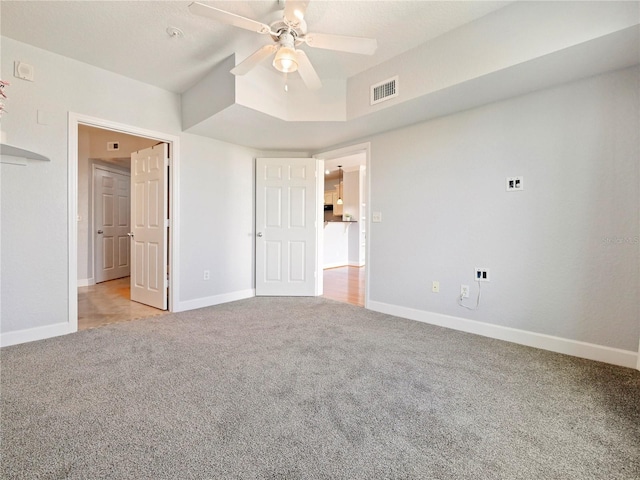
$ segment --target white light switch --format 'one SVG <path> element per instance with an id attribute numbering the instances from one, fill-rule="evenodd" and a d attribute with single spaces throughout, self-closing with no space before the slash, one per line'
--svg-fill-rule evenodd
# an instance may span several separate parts
<path id="1" fill-rule="evenodd" d="M 372 215 L 372 222 L 377 223 L 383 222 L 382 221 L 382 213 L 380 212 L 373 212 Z"/>
<path id="2" fill-rule="evenodd" d="M 507 177 L 506 180 L 506 190 L 509 191 L 519 191 L 523 190 L 524 187 L 523 182 L 523 178 L 522 176 L 518 176 L 516 177 Z"/>

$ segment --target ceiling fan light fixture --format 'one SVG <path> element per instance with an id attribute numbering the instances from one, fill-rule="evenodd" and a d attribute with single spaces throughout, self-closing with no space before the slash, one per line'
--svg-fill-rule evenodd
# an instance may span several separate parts
<path id="1" fill-rule="evenodd" d="M 298 68 L 298 64 L 296 56 L 296 51 L 292 48 L 283 46 L 278 49 L 278 51 L 273 61 L 273 66 L 279 71 L 283 73 L 290 73 L 295 72 Z"/>

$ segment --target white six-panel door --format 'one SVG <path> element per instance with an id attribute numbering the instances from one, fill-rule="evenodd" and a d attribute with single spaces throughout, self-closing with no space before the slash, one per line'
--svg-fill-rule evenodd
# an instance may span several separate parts
<path id="1" fill-rule="evenodd" d="M 167 251 L 168 225 L 168 145 L 163 143 L 147 149 L 132 153 L 131 160 L 131 219 L 132 229 L 131 252 L 131 299 L 163 310 L 167 310 L 167 265 L 168 255 Z"/>
<path id="2" fill-rule="evenodd" d="M 316 232 L 318 207 L 316 159 L 302 158 L 279 159 L 260 158 L 256 160 L 256 296 L 312 296 L 316 295 L 317 269 L 317 236 Z"/>
<path id="3" fill-rule="evenodd" d="M 130 228 L 130 177 L 122 173 L 117 173 L 96 167 L 94 176 L 95 246 L 95 282 L 98 283 L 128 276 L 130 275 L 130 243 L 128 235 Z"/>

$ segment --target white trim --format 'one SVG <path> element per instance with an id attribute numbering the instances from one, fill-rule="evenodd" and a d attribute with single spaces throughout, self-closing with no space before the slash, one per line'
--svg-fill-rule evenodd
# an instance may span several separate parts
<path id="1" fill-rule="evenodd" d="M 255 297 L 255 289 L 248 289 L 224 294 L 184 301 L 180 302 L 174 306 L 173 312 L 179 312 L 202 308 L 239 300 Z"/>
<path id="2" fill-rule="evenodd" d="M 175 306 L 179 301 L 180 261 L 179 257 L 180 247 L 179 208 L 180 197 L 179 193 L 180 179 L 180 140 L 179 136 L 132 126 L 72 112 L 68 113 L 68 266 L 68 288 L 69 304 L 68 333 L 77 332 L 77 289 L 78 285 L 77 272 L 77 202 L 78 180 L 78 125 L 82 124 L 162 141 L 170 144 L 171 167 L 170 172 L 170 211 L 169 270 L 171 276 L 168 295 L 169 311 L 176 311 Z"/>
<path id="3" fill-rule="evenodd" d="M 0 335 L 0 347 L 5 347 L 18 344 L 45 339 L 68 334 L 76 331 L 70 329 L 70 324 L 66 322 L 15 331 L 6 332 Z"/>
<path id="4" fill-rule="evenodd" d="M 315 222 L 316 228 L 316 252 L 315 257 L 316 261 L 315 270 L 315 296 L 321 296 L 324 292 L 323 266 L 324 260 L 324 237 L 322 225 L 324 220 L 324 160 L 320 159 L 316 159 L 316 194 L 317 199 L 316 218 Z"/>
<path id="5" fill-rule="evenodd" d="M 365 265 L 371 265 L 370 248 L 372 235 L 371 224 L 371 177 L 371 142 L 367 142 L 322 152 L 313 155 L 313 157 L 325 160 L 329 160 L 363 152 L 365 153 L 366 177 L 366 210 L 365 214 L 366 218 L 366 224 Z M 368 267 L 365 272 L 365 290 L 364 307 L 369 309 L 370 283 L 370 270 Z M 323 268 L 331 268 L 328 265 Z M 319 228 L 323 233 L 323 229 Z"/>
<path id="6" fill-rule="evenodd" d="M 357 267 L 359 268 L 365 266 L 365 262 L 355 262 L 349 261 L 348 264 L 348 266 Z"/>
<path id="7" fill-rule="evenodd" d="M 77 282 L 77 287 L 85 287 L 95 285 L 95 280 L 92 276 L 91 278 L 83 279 L 78 279 Z"/>
<path id="8" fill-rule="evenodd" d="M 378 302 L 371 301 L 367 307 L 371 310 L 425 323 L 510 342 L 578 357 L 631 368 L 635 367 L 638 356 L 636 352 L 619 349 L 542 334 L 456 317 Z"/>

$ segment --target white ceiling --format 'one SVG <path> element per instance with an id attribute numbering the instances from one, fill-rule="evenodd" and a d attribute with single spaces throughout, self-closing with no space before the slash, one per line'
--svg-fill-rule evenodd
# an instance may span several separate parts
<path id="1" fill-rule="evenodd" d="M 269 37 L 193 15 L 188 10 L 189 1 L 15 1 L 1 0 L 1 35 L 177 93 L 186 92 L 235 53 L 237 63 L 270 41 Z M 545 28 L 563 24 L 562 31 L 571 30 L 572 23 L 584 26 L 585 35 L 572 46 L 564 45 L 540 55 L 525 49 L 530 56 L 520 63 L 480 75 L 473 81 L 458 83 L 348 121 L 286 121 L 238 102 L 189 127 L 188 132 L 262 150 L 314 152 L 353 142 L 371 135 L 572 80 L 640 63 L 638 18 L 628 22 L 634 29 L 608 29 L 610 18 L 600 22 L 580 23 L 580 16 L 573 18 L 581 2 L 569 3 L 560 17 L 547 13 L 555 3 L 539 2 L 538 15 L 531 22 L 529 36 L 545 44 Z M 537 2 L 385 0 L 355 1 L 347 0 L 311 0 L 305 16 L 310 32 L 377 38 L 379 48 L 372 57 L 303 47 L 321 78 L 328 86 L 368 75 L 404 53 L 420 63 L 420 45 L 439 44 L 445 33 L 455 30 L 452 34 L 469 28 L 455 29 L 486 16 L 469 29 L 514 10 L 527 11 L 537 8 Z M 282 0 L 216 1 L 204 3 L 269 24 L 283 7 Z M 511 30 L 516 26 L 508 23 L 500 26 L 502 35 L 497 46 L 518 50 L 518 32 Z M 248 74 L 244 79 L 262 81 L 260 74 L 277 75 L 268 64 Z M 167 27 L 177 27 L 185 33 L 182 38 L 170 37 Z M 455 71 L 457 57 L 449 64 Z M 494 12 L 512 3 L 517 3 L 499 12 Z"/>
<path id="2" fill-rule="evenodd" d="M 239 61 L 270 41 L 269 37 L 234 27 L 223 25 L 213 20 L 193 15 L 188 10 L 189 1 L 4 1 L 0 2 L 2 35 L 177 93 L 182 93 L 198 81 L 217 64 L 235 52 Z M 342 1 L 311 0 L 305 16 L 310 32 L 370 37 L 378 39 L 378 50 L 372 57 L 303 47 L 322 79 L 350 77 L 459 26 L 468 23 L 510 3 L 493 1 Z M 255 1 L 216 1 L 203 3 L 266 23 L 285 5 L 275 0 Z M 185 33 L 183 38 L 172 38 L 167 33 L 167 27 L 177 27 Z"/>

